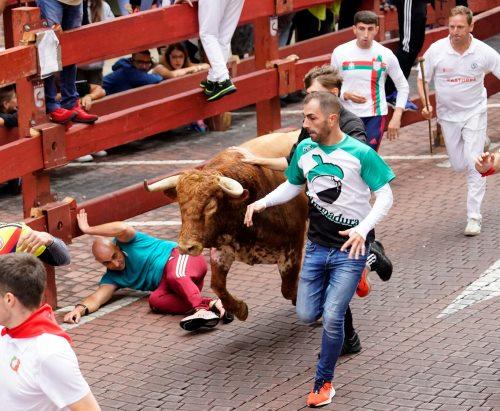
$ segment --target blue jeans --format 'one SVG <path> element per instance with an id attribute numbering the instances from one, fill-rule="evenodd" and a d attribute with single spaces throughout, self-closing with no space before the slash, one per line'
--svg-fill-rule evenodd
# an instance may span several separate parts
<path id="1" fill-rule="evenodd" d="M 50 113 L 62 106 L 63 108 L 70 109 L 74 107 L 78 98 L 75 82 L 76 82 L 76 65 L 71 65 L 63 68 L 60 74 L 60 80 L 61 102 L 56 101 L 57 88 L 54 76 L 50 76 L 44 80 L 45 95 L 47 110 Z M 42 19 L 45 19 L 50 27 L 56 24 L 60 24 L 63 30 L 67 30 L 80 27 L 82 23 L 82 4 L 76 6 L 72 6 L 62 3 L 57 0 L 36 0 L 36 4 L 40 9 Z"/>
<path id="2" fill-rule="evenodd" d="M 313 323 L 323 316 L 323 330 L 320 359 L 317 367 L 316 380 L 332 381 L 335 367 L 342 348 L 344 337 L 344 317 L 349 303 L 353 296 L 365 265 L 368 251 L 357 260 L 348 258 L 348 252 L 342 252 L 337 248 L 329 248 L 307 240 L 306 251 L 302 268 L 299 279 L 296 309 L 298 317 L 306 323 Z"/>

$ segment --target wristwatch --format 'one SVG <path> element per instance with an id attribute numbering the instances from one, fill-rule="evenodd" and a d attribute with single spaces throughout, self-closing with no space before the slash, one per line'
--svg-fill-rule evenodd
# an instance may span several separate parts
<path id="1" fill-rule="evenodd" d="M 75 309 L 77 307 L 82 307 L 84 308 L 84 312 L 83 315 L 85 315 L 85 316 L 89 314 L 89 310 L 87 306 L 81 303 L 79 303 L 75 305 Z"/>

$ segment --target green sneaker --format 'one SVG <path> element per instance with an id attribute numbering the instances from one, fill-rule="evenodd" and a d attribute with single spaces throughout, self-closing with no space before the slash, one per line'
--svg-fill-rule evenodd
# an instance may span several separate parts
<path id="1" fill-rule="evenodd" d="M 207 97 L 207 101 L 210 102 L 215 101 L 229 94 L 236 92 L 237 90 L 230 78 L 222 82 L 218 82 L 214 83 L 214 88 L 204 88 L 204 92 Z"/>

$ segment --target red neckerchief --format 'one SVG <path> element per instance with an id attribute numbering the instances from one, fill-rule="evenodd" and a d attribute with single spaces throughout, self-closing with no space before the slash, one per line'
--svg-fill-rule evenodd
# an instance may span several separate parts
<path id="1" fill-rule="evenodd" d="M 72 345 L 72 341 L 70 337 L 59 325 L 56 321 L 52 309 L 48 304 L 44 304 L 43 306 L 34 312 L 21 324 L 11 329 L 4 327 L 1 332 L 1 336 L 8 335 L 12 338 L 30 338 L 38 336 L 45 333 L 53 334 L 65 338 Z"/>
<path id="2" fill-rule="evenodd" d="M 493 166 L 491 166 L 486 172 L 482 173 L 481 174 L 482 177 L 486 177 L 495 173 L 495 170 Z"/>

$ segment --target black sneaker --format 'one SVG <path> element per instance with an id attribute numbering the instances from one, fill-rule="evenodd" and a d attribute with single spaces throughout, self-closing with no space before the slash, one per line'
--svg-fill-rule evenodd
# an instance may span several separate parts
<path id="1" fill-rule="evenodd" d="M 382 244 L 376 239 L 371 245 L 371 250 L 370 254 L 367 259 L 367 263 L 370 267 L 372 271 L 376 271 L 382 281 L 388 281 L 391 277 L 393 270 L 393 266 L 391 261 L 385 254 L 384 248 Z"/>
<path id="2" fill-rule="evenodd" d="M 202 89 L 206 89 L 208 88 L 210 89 L 214 87 L 215 83 L 207 79 L 206 80 L 202 80 L 199 85 Z"/>
<path id="3" fill-rule="evenodd" d="M 236 88 L 232 82 L 230 78 L 222 82 L 218 82 L 214 83 L 214 88 L 206 87 L 204 90 L 204 92 L 207 97 L 207 101 L 210 102 L 215 101 L 229 94 L 236 92 Z"/>
<path id="4" fill-rule="evenodd" d="M 214 312 L 217 315 L 222 319 L 223 324 L 228 324 L 234 321 L 234 314 L 231 313 L 226 310 L 225 311 L 223 316 L 221 317 L 219 309 L 216 307 L 215 303 L 210 305 L 210 311 Z M 214 302 L 217 300 L 213 300 Z"/>
<path id="5" fill-rule="evenodd" d="M 351 338 L 347 339 L 347 337 L 344 341 L 343 345 L 340 356 L 351 354 L 354 354 L 360 352 L 362 347 L 361 346 L 360 340 L 358 335 L 355 331 L 354 334 Z"/>
<path id="6" fill-rule="evenodd" d="M 184 318 L 180 321 L 180 325 L 184 330 L 189 331 L 194 331 L 202 327 L 211 328 L 215 327 L 219 322 L 220 319 L 218 315 L 213 312 L 204 309 L 200 309 L 193 314 Z"/>

